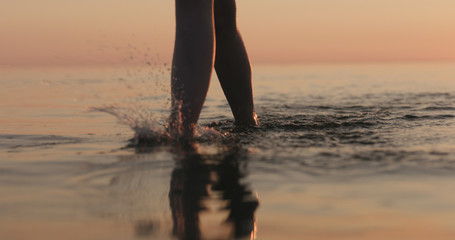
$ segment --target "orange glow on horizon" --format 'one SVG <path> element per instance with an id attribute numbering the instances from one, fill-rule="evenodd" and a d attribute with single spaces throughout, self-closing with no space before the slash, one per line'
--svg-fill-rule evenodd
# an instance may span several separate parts
<path id="1" fill-rule="evenodd" d="M 368 2 L 357 0 L 336 1 L 296 0 L 288 0 L 280 2 L 263 0 L 238 1 L 238 11 L 239 25 L 253 63 L 269 62 L 276 63 L 342 61 L 395 61 L 418 60 L 455 60 L 455 31 L 455 15 L 451 12 L 455 7 L 455 2 L 446 0 L 419 2 L 408 0 L 386 0 L 378 2 Z M 146 59 L 169 62 L 172 55 L 174 31 L 174 1 L 162 0 L 132 3 L 115 0 L 61 2 L 54 0 L 45 0 L 38 2 L 30 0 L 3 1 L 0 6 L 2 37 L 0 41 L 0 66 L 43 65 L 64 65 L 135 64 L 148 61 Z"/>

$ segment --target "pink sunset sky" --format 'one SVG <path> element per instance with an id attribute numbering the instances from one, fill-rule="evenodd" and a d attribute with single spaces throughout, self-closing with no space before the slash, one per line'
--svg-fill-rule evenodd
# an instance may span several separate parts
<path id="1" fill-rule="evenodd" d="M 451 0 L 420 1 L 416 0 L 389 0 L 375 1 L 353 0 L 283 0 L 279 1 L 263 0 L 238 0 L 238 23 L 253 63 L 341 62 L 388 61 L 416 61 L 455 60 L 455 1 Z M 40 0 L 0 1 L 0 66 L 82 65 L 129 64 L 144 63 L 148 61 L 169 62 L 171 58 L 174 38 L 174 0 L 138 0 L 130 1 L 108 0 L 80 0 L 76 1 Z"/>

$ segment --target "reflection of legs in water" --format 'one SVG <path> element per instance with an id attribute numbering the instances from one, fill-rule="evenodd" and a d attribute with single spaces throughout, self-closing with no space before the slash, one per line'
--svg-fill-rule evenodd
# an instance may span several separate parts
<path id="1" fill-rule="evenodd" d="M 257 125 L 256 116 L 254 112 L 251 82 L 251 71 L 248 57 L 242 40 L 236 26 L 235 11 L 235 0 L 215 0 L 215 10 L 213 0 L 176 0 L 176 36 L 173 61 L 171 86 L 172 98 L 172 104 L 169 122 L 169 131 L 174 137 L 185 138 L 192 138 L 206 95 L 214 62 L 215 36 L 213 15 L 215 17 L 218 48 L 216 52 L 216 68 L 220 81 L 237 123 L 251 125 Z"/>
<path id="2" fill-rule="evenodd" d="M 207 186 L 209 183 L 209 170 L 207 165 L 200 163 L 200 159 L 191 158 L 193 159 L 184 159 L 189 161 L 183 163 L 183 167 L 174 169 L 171 178 L 171 183 L 169 195 L 169 201 L 172 213 L 173 223 L 173 233 L 179 240 L 194 239 L 200 239 L 201 235 L 199 225 L 199 213 L 202 208 L 200 202 L 202 198 L 208 195 Z"/>
<path id="3" fill-rule="evenodd" d="M 241 166 L 241 162 L 235 154 L 227 157 L 217 168 L 218 178 L 218 182 L 214 188 L 215 189 L 223 192 L 223 199 L 228 200 L 229 204 L 227 208 L 230 212 L 227 221 L 233 224 L 234 230 L 234 236 L 237 238 L 255 235 L 255 212 L 259 204 L 257 197 L 252 194 L 247 185 L 241 183 L 240 180 L 246 176 L 246 170 Z"/>
<path id="4" fill-rule="evenodd" d="M 222 193 L 224 199 L 229 203 L 226 209 L 230 211 L 227 222 L 231 223 L 233 228 L 235 237 L 245 237 L 255 233 L 255 211 L 258 206 L 258 200 L 248 189 L 246 185 L 241 183 L 241 179 L 246 176 L 245 169 L 242 168 L 239 160 L 240 155 L 238 149 L 233 149 L 228 151 L 228 155 L 222 157 L 220 165 L 211 165 L 203 162 L 200 155 L 194 154 L 182 160 L 182 167 L 174 169 L 171 178 L 171 186 L 169 194 L 169 201 L 172 213 L 174 227 L 173 228 L 174 235 L 180 240 L 187 239 L 200 239 L 201 235 L 201 230 L 199 224 L 199 213 L 203 208 L 201 201 L 208 195 L 207 188 L 212 182 L 210 178 L 212 173 L 217 174 L 218 180 L 213 189 Z"/>

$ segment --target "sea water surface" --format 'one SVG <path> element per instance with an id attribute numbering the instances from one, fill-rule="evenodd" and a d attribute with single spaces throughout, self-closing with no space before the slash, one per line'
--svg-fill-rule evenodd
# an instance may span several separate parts
<path id="1" fill-rule="evenodd" d="M 104 68 L 46 68 L 28 69 L 0 68 L 0 233 L 0 239 L 233 239 L 422 239 L 455 239 L 455 100 L 455 63 L 390 63 L 386 64 L 323 64 L 254 66 L 255 102 L 261 126 L 248 129 L 235 129 L 230 111 L 215 76 L 201 116 L 198 141 L 192 146 L 178 146 L 158 140 L 165 124 L 169 106 L 169 66 Z M 134 142 L 135 133 L 148 134 L 150 142 Z"/>

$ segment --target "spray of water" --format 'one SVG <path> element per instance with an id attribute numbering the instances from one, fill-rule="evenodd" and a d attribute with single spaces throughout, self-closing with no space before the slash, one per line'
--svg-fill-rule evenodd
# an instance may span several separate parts
<path id="1" fill-rule="evenodd" d="M 104 107 L 91 108 L 92 111 L 95 111 L 107 113 L 117 118 L 118 121 L 122 124 L 128 125 L 135 133 L 135 139 L 148 139 L 158 141 L 164 137 L 165 137 L 165 127 L 162 126 L 163 119 L 158 118 L 154 117 L 154 114 L 146 109 L 138 107 L 127 107 L 109 106 Z"/>
<path id="2" fill-rule="evenodd" d="M 100 94 L 103 101 L 109 103 L 99 107 L 90 108 L 91 111 L 101 112 L 109 114 L 113 116 L 122 124 L 129 126 L 134 132 L 133 144 L 166 144 L 183 140 L 179 138 L 184 135 L 180 130 L 182 129 L 180 109 L 176 110 L 170 110 L 171 101 L 170 96 L 170 69 L 168 63 L 163 63 L 159 56 L 152 54 L 150 47 L 145 50 L 129 44 L 122 49 L 128 50 L 128 56 L 124 61 L 123 74 L 117 74 L 113 79 L 112 84 L 107 88 L 100 88 Z M 196 126 L 195 141 L 208 141 L 219 139 L 223 135 L 217 131 L 208 127 L 200 126 Z M 179 115 L 175 122 L 169 123 L 168 119 L 171 111 L 175 112 Z"/>
<path id="3" fill-rule="evenodd" d="M 91 111 L 101 112 L 109 114 L 113 116 L 122 124 L 129 126 L 134 132 L 134 136 L 132 140 L 133 144 L 163 145 L 177 142 L 183 140 L 178 137 L 180 136 L 175 136 L 169 133 L 169 128 L 166 117 L 153 113 L 153 111 L 140 106 L 119 107 L 111 105 L 102 107 L 91 108 Z M 230 134 L 226 133 L 223 133 L 211 127 L 207 126 L 197 125 L 194 139 L 192 140 L 199 142 L 209 142 L 218 141 Z"/>

